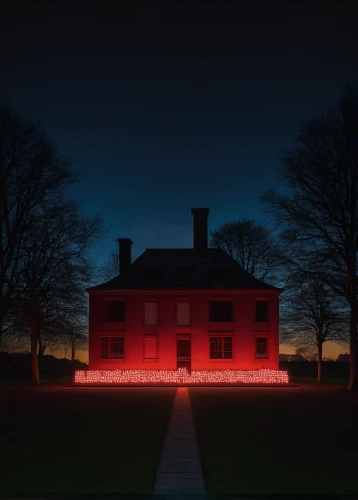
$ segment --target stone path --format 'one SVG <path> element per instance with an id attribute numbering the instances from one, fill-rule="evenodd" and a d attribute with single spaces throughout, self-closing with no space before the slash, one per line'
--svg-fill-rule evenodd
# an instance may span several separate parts
<path id="1" fill-rule="evenodd" d="M 187 496 L 206 495 L 205 486 L 203 478 L 201 463 L 197 442 L 196 433 L 189 395 L 187 388 L 178 388 L 176 394 L 162 451 L 156 477 L 154 488 L 154 496 Z"/>

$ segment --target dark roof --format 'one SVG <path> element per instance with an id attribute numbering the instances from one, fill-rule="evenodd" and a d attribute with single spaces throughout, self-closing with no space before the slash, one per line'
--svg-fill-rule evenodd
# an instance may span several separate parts
<path id="1" fill-rule="evenodd" d="M 244 270 L 242 266 L 222 249 L 208 248 L 205 257 L 200 257 L 194 249 L 147 249 L 132 263 L 126 276 L 119 275 L 108 282 L 87 289 L 88 291 L 105 290 L 148 289 L 239 289 L 266 290 L 280 290 L 255 278 Z"/>

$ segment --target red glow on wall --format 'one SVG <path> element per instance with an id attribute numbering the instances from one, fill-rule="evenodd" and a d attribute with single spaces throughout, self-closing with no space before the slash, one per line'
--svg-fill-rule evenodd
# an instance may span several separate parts
<path id="1" fill-rule="evenodd" d="M 274 370 L 270 369 L 252 370 L 210 370 L 192 371 L 190 375 L 184 367 L 177 370 L 101 370 L 75 371 L 74 382 L 75 385 L 105 385 L 152 384 L 167 385 L 171 384 L 180 385 L 190 385 L 241 384 L 289 384 L 289 379 L 287 371 Z"/>

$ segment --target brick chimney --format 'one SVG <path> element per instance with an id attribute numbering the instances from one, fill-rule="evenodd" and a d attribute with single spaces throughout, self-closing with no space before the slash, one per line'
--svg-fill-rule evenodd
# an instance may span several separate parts
<path id="1" fill-rule="evenodd" d="M 119 248 L 119 269 L 121 276 L 122 276 L 128 273 L 131 263 L 131 250 L 132 240 L 129 238 L 118 238 Z"/>
<path id="2" fill-rule="evenodd" d="M 193 215 L 193 222 L 194 244 L 194 250 L 201 256 L 205 256 L 208 246 L 208 236 L 207 221 L 209 212 L 209 208 L 192 208 L 191 211 Z"/>

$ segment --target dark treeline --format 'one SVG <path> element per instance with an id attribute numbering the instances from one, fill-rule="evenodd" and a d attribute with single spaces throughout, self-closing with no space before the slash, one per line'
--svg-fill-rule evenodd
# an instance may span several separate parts
<path id="1" fill-rule="evenodd" d="M 5 381 L 18 380 L 27 381 L 31 381 L 32 377 L 32 361 L 30 353 L 14 353 L 0 352 L 0 380 Z M 51 355 L 46 355 L 46 354 L 39 357 L 39 370 L 42 377 L 50 379 L 67 377 L 70 382 L 74 369 L 86 369 L 87 365 L 77 360 L 73 361 L 65 358 L 59 359 Z"/>
<path id="2" fill-rule="evenodd" d="M 305 378 L 310 380 L 318 376 L 318 361 L 305 361 L 280 361 L 279 366 L 281 370 L 286 370 L 291 378 L 297 377 L 298 380 L 304 381 Z M 349 362 L 345 361 L 322 361 L 322 373 L 324 378 L 329 382 L 335 383 L 344 382 L 348 383 L 349 379 L 350 367 Z"/>
<path id="3" fill-rule="evenodd" d="M 312 351 L 310 355 L 306 357 L 298 352 L 296 352 L 300 350 L 299 348 L 294 354 L 285 354 L 283 353 L 279 355 L 279 361 L 286 363 L 292 363 L 311 362 L 318 363 L 318 354 Z M 336 363 L 344 363 L 349 364 L 350 360 L 350 356 L 349 353 L 340 353 L 337 358 L 327 357 L 323 357 L 322 362 Z"/>

